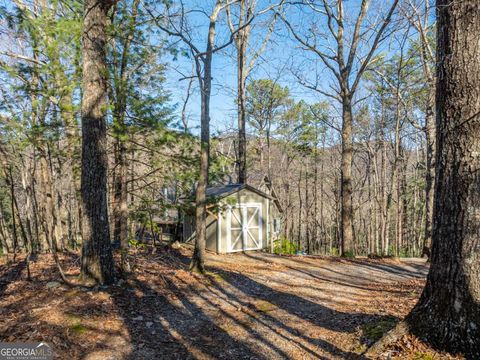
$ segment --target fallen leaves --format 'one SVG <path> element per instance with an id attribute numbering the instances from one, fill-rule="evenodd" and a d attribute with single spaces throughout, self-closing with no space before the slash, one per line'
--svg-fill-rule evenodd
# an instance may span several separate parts
<path id="1" fill-rule="evenodd" d="M 408 278 L 399 282 L 388 272 L 389 266 L 401 267 L 381 260 L 341 260 L 322 257 L 277 257 L 259 253 L 244 255 L 210 255 L 207 263 L 211 265 L 206 277 L 188 272 L 190 250 L 183 247 L 176 250 L 164 248 L 153 254 L 146 250 L 138 253 L 133 273 L 107 288 L 68 288 L 60 282 L 52 258 L 42 254 L 31 264 L 32 282 L 25 281 L 25 270 L 18 264 L 0 265 L 0 339 L 4 341 L 45 341 L 54 343 L 58 359 L 149 358 L 175 357 L 180 359 L 193 358 L 283 358 L 302 359 L 355 357 L 375 338 L 388 328 L 391 322 L 403 318 L 416 302 L 425 280 Z M 391 356 L 414 356 L 432 351 L 417 339 L 407 338 L 388 351 Z M 69 276 L 78 276 L 78 257 L 74 254 L 61 254 L 61 261 Z M 386 281 L 378 282 L 378 273 L 384 274 Z M 376 266 L 376 276 L 371 273 Z"/>

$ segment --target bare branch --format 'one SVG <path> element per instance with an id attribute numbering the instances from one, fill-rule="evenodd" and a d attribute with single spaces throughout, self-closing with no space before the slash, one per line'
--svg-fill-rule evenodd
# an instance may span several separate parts
<path id="1" fill-rule="evenodd" d="M 34 63 L 38 65 L 42 65 L 42 66 L 46 65 L 46 63 L 37 59 L 26 56 L 19 54 L 12 53 L 10 52 L 0 51 L 0 55 L 4 55 L 9 57 L 14 58 L 25 61 Z"/>
<path id="2" fill-rule="evenodd" d="M 362 63 L 360 68 L 357 73 L 355 80 L 350 90 L 353 92 L 355 91 L 365 70 L 369 64 L 372 57 L 376 50 L 378 45 L 381 41 L 384 32 L 390 22 L 394 12 L 399 0 L 394 0 L 384 21 L 382 25 L 378 31 L 368 54 Z"/>

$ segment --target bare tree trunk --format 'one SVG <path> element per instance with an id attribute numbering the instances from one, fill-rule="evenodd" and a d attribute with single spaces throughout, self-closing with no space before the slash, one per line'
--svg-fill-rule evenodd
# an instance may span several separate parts
<path id="1" fill-rule="evenodd" d="M 10 253 L 11 249 L 13 246 L 13 242 L 12 240 L 6 224 L 5 223 L 3 210 L 0 206 L 0 236 L 2 249 L 4 254 L 6 254 L 8 261 L 8 254 Z"/>
<path id="2" fill-rule="evenodd" d="M 134 0 L 132 7 L 132 12 L 129 18 L 128 31 L 124 40 L 118 72 L 118 78 L 116 82 L 116 97 L 114 107 L 115 136 L 116 147 L 115 166 L 116 171 L 114 185 L 114 205 L 113 209 L 114 221 L 114 240 L 120 244 L 121 260 L 121 267 L 123 271 L 130 272 L 130 265 L 128 259 L 128 250 L 129 246 L 128 235 L 128 188 L 127 179 L 128 175 L 127 146 L 128 129 L 125 123 L 125 117 L 127 109 L 127 95 L 128 87 L 127 68 L 130 56 L 130 49 L 137 24 L 137 17 L 139 4 L 139 0 Z"/>
<path id="3" fill-rule="evenodd" d="M 127 183 L 127 191 L 128 189 L 128 185 L 130 185 L 130 195 L 128 203 L 132 206 L 135 204 L 135 198 L 134 194 L 135 184 L 135 164 L 136 158 L 135 156 L 136 154 L 132 146 L 130 149 L 130 156 L 131 160 L 129 166 L 130 170 L 130 174 L 129 183 Z M 136 234 L 136 225 L 134 221 L 131 221 L 130 224 L 128 231 L 129 231 L 129 234 L 128 234 L 130 238 L 135 238 Z M 133 142 L 135 140 L 135 136 L 134 134 L 130 134 L 130 138 Z M 128 200 L 128 196 L 127 194 L 127 198 Z"/>
<path id="4" fill-rule="evenodd" d="M 14 261 L 15 263 L 18 244 L 18 239 L 16 222 L 15 217 L 15 205 L 14 207 L 15 197 L 14 183 L 12 180 L 12 175 L 11 164 L 9 167 L 8 174 L 6 170 L 5 169 L 5 174 L 8 179 L 7 186 L 8 184 L 10 188 L 11 206 L 12 221 L 13 237 L 13 242 L 12 246 L 13 250 L 13 263 Z"/>
<path id="5" fill-rule="evenodd" d="M 39 204 L 39 195 L 37 191 L 37 182 L 41 188 L 42 184 L 42 180 L 41 177 L 38 181 L 35 178 L 37 174 L 37 165 L 39 157 L 37 155 L 37 149 L 34 148 L 33 153 L 33 167 L 31 171 L 32 182 L 31 183 L 32 193 L 31 191 L 33 208 L 35 215 L 35 229 L 37 250 L 42 251 L 47 251 L 48 247 L 48 243 L 45 237 L 46 235 L 44 230 L 45 226 L 44 221 L 45 213 L 43 208 Z"/>
<path id="6" fill-rule="evenodd" d="M 326 237 L 328 232 L 325 223 L 324 210 L 325 206 L 324 195 L 324 180 L 320 181 L 320 203 L 319 207 L 320 225 L 320 235 L 322 239 L 325 243 L 325 248 L 327 240 Z M 324 163 L 322 160 L 321 171 L 321 176 L 324 177 Z M 325 145 L 325 138 L 323 138 L 322 147 L 322 153 L 324 153 Z"/>
<path id="7" fill-rule="evenodd" d="M 240 67 L 239 65 L 238 84 L 238 102 L 239 100 L 238 109 L 238 182 L 241 184 L 245 184 L 247 181 L 247 137 L 245 129 L 246 120 L 245 101 L 245 81 L 243 72 L 243 68 L 240 72 Z M 237 61 L 243 60 L 244 62 L 243 57 Z"/>
<path id="8" fill-rule="evenodd" d="M 82 211 L 82 235 L 83 239 L 81 275 L 84 278 L 91 278 L 101 284 L 111 284 L 114 280 L 114 263 L 112 254 L 108 216 L 107 189 L 107 170 L 108 162 L 106 148 L 107 144 L 106 131 L 106 97 L 107 93 L 106 66 L 107 17 L 112 1 L 86 0 L 84 4 L 83 35 L 82 53 L 83 57 L 83 86 L 82 109 L 82 170 L 81 179 Z"/>
<path id="9" fill-rule="evenodd" d="M 23 168 L 21 172 L 22 184 L 22 189 L 25 195 L 25 215 L 26 231 L 28 235 L 28 244 L 30 247 L 29 251 L 34 251 L 34 237 L 31 223 L 35 221 L 31 219 L 35 216 L 34 208 L 33 210 L 32 204 L 31 189 L 29 185 L 28 172 L 28 166 L 24 160 L 22 155 L 22 164 Z M 18 204 L 17 209 L 18 211 Z"/>
<path id="10" fill-rule="evenodd" d="M 300 168 L 299 173 L 299 175 L 297 187 L 297 193 L 299 198 L 298 217 L 297 241 L 297 246 L 299 251 L 301 249 L 302 231 L 302 223 L 303 215 L 302 217 L 303 207 L 303 202 L 301 190 L 302 176 L 302 168 Z"/>
<path id="11" fill-rule="evenodd" d="M 430 253 L 432 236 L 432 218 L 434 203 L 434 196 L 433 191 L 435 187 L 435 154 L 436 150 L 435 148 L 436 136 L 435 132 L 436 128 L 434 121 L 433 106 L 428 106 L 426 112 L 425 124 L 426 144 L 426 182 L 425 187 L 426 205 L 425 209 L 426 213 L 425 220 L 425 237 L 422 252 L 422 256 L 430 257 Z"/>
<path id="12" fill-rule="evenodd" d="M 243 29 L 238 32 L 236 46 L 237 44 L 237 82 L 238 90 L 237 101 L 238 123 L 238 183 L 242 184 L 246 183 L 247 176 L 246 161 L 247 148 L 246 135 L 246 111 L 245 107 L 246 93 L 246 73 L 245 69 L 246 63 L 246 58 L 245 60 L 248 37 L 247 29 Z M 242 6 L 240 17 L 242 17 L 243 8 Z M 241 5 L 244 5 L 244 0 Z M 242 22 L 240 26 L 244 25 Z"/>
<path id="13" fill-rule="evenodd" d="M 398 82 L 395 90 L 396 94 L 395 111 L 395 131 L 394 154 L 394 159 L 391 174 L 390 181 L 389 200 L 387 204 L 387 212 L 390 212 L 390 208 L 392 204 L 393 193 L 396 192 L 396 208 L 395 237 L 393 246 L 394 250 L 394 255 L 398 256 L 399 245 L 398 247 L 399 240 L 400 218 L 400 198 L 401 196 L 399 190 L 400 183 L 399 166 L 401 162 L 402 145 L 401 142 L 401 128 L 400 105 L 400 85 Z M 402 61 L 400 58 L 400 64 L 397 71 L 397 78 L 400 78 L 400 74 L 402 66 Z"/>
<path id="14" fill-rule="evenodd" d="M 308 159 L 306 160 L 305 179 L 305 228 L 306 244 L 307 254 L 310 254 L 311 250 L 311 228 L 312 218 L 310 209 L 309 188 L 308 177 L 309 179 L 308 172 Z M 313 219 L 314 221 L 317 219 Z"/>
<path id="15" fill-rule="evenodd" d="M 431 265 L 426 286 L 418 303 L 406 320 L 414 331 L 440 347 L 455 353 L 462 352 L 468 359 L 480 358 L 480 221 L 480 102 L 480 49 L 477 42 L 480 37 L 480 3 L 475 0 L 454 1 L 450 0 L 437 0 L 438 23 L 437 28 L 437 70 L 438 78 L 436 99 L 438 142 L 437 164 L 432 243 Z"/>
<path id="16" fill-rule="evenodd" d="M 235 42 L 237 53 L 237 103 L 238 125 L 238 183 L 242 184 L 246 183 L 247 176 L 246 163 L 246 154 L 247 150 L 246 135 L 246 110 L 245 106 L 246 96 L 246 80 L 249 70 L 246 66 L 246 60 L 249 35 L 250 31 L 248 27 L 244 27 L 244 22 L 249 20 L 252 15 L 250 6 L 248 6 L 248 11 L 246 14 L 247 6 L 247 0 L 241 0 L 239 4 L 238 25 L 239 29 L 235 36 Z M 235 31 L 230 12 L 230 7 L 227 10 L 230 28 L 232 35 Z"/>
<path id="17" fill-rule="evenodd" d="M 368 216 L 369 220 L 367 232 L 367 255 L 374 253 L 374 248 L 373 244 L 374 244 L 373 238 L 374 220 L 375 218 L 373 208 L 374 202 L 372 196 L 372 176 L 373 172 L 372 167 L 372 154 L 370 150 L 368 153 L 367 176 L 368 200 Z"/>
<path id="18" fill-rule="evenodd" d="M 384 115 L 382 115 L 382 140 L 381 138 L 382 146 L 382 208 L 382 212 L 381 251 L 383 255 L 388 255 L 390 230 L 390 211 L 389 211 L 391 200 L 391 194 L 389 194 L 387 186 L 387 152 L 384 129 L 385 129 L 385 124 Z"/>
<path id="19" fill-rule="evenodd" d="M 276 20 L 276 15 L 269 25 L 262 46 L 250 56 L 250 60 L 247 65 L 248 49 L 251 28 L 250 23 L 256 15 L 255 8 L 257 4 L 257 0 L 239 0 L 238 24 L 236 28 L 234 25 L 231 12 L 231 5 L 226 8 L 228 23 L 231 32 L 234 37 L 234 43 L 236 47 L 237 55 L 237 103 L 238 125 L 238 157 L 237 161 L 238 175 L 238 183 L 244 184 L 247 179 L 247 152 L 246 129 L 246 80 L 254 66 L 257 59 L 264 50 L 271 34 Z M 269 180 L 271 178 L 269 173 Z"/>
<path id="20" fill-rule="evenodd" d="M 320 222 L 318 218 L 319 209 L 318 198 L 318 161 L 319 163 L 318 148 L 319 144 L 318 139 L 318 129 L 316 129 L 316 138 L 314 152 L 314 176 L 313 195 L 314 211 L 313 238 L 313 253 L 317 253 L 319 249 L 320 242 L 319 233 L 323 233 L 323 227 Z M 323 167 L 323 160 L 322 165 Z M 323 189 L 320 190 L 323 191 Z"/>
<path id="21" fill-rule="evenodd" d="M 206 232 L 206 191 L 208 184 L 209 160 L 209 149 L 210 145 L 209 132 L 209 123 L 210 119 L 209 115 L 210 85 L 205 85 L 206 87 L 202 89 L 201 134 L 200 165 L 200 174 L 196 191 L 196 233 L 195 246 L 190 267 L 191 271 L 203 273 L 205 272 L 204 264 L 205 260 Z M 205 81 L 210 83 L 210 71 L 204 70 L 208 77 Z"/>
<path id="22" fill-rule="evenodd" d="M 51 148 L 49 143 L 46 144 L 47 165 L 46 170 L 48 173 L 49 185 L 48 189 L 51 197 L 49 200 L 49 211 L 51 215 L 51 219 L 53 226 L 54 242 L 55 250 L 61 249 L 62 251 L 65 247 L 64 236 L 63 237 L 64 232 L 63 225 L 61 220 L 60 211 L 60 197 L 59 193 L 56 188 L 55 178 L 52 157 Z"/>
<path id="23" fill-rule="evenodd" d="M 401 194 L 399 202 L 401 202 L 401 220 L 399 228 L 400 240 L 400 247 L 407 249 L 410 242 L 411 238 L 408 237 L 408 212 L 407 189 L 407 166 L 408 160 L 403 158 L 402 171 L 402 175 L 399 192 Z"/>
<path id="24" fill-rule="evenodd" d="M 353 193 L 352 176 L 353 149 L 352 128 L 353 124 L 351 100 L 349 95 L 342 100 L 343 114 L 342 139 L 341 166 L 341 251 L 341 256 L 354 256 L 353 229 L 353 208 L 352 197 Z"/>
<path id="25" fill-rule="evenodd" d="M 203 76 L 201 73 L 199 59 L 195 58 L 196 64 L 197 76 L 200 84 L 201 94 L 201 128 L 200 161 L 200 172 L 196 192 L 196 211 L 195 215 L 196 221 L 196 234 L 195 247 L 190 266 L 190 270 L 196 272 L 204 273 L 205 269 L 204 265 L 205 259 L 206 233 L 206 220 L 207 216 L 206 205 L 207 200 L 206 195 L 206 190 L 208 185 L 209 167 L 210 141 L 210 101 L 211 89 L 213 49 L 215 41 L 216 32 L 215 28 L 218 15 L 220 11 L 220 3 L 217 1 L 216 7 L 211 14 L 205 56 L 203 60 Z"/>
<path id="26" fill-rule="evenodd" d="M 62 168 L 68 178 L 68 192 L 67 194 L 69 207 L 65 206 L 64 205 L 63 212 L 68 212 L 62 216 L 67 218 L 68 227 L 67 232 L 67 236 L 70 246 L 76 247 L 77 241 L 77 234 L 81 231 L 78 227 L 78 221 L 76 221 L 78 214 L 76 209 L 80 207 L 81 200 L 79 196 L 79 180 L 75 170 L 78 153 L 80 135 L 78 131 L 77 122 L 72 111 L 73 95 L 70 91 L 61 98 L 62 103 L 61 108 L 63 121 L 65 129 L 66 141 L 66 161 Z"/>
<path id="27" fill-rule="evenodd" d="M 128 240 L 128 202 L 127 175 L 128 164 L 126 159 L 127 151 L 125 139 L 119 139 L 125 135 L 121 135 L 117 136 L 116 145 L 116 157 L 115 161 L 116 170 L 114 186 L 114 240 L 120 244 L 121 260 L 121 267 L 123 271 L 128 272 L 130 271 L 130 267 L 128 259 L 128 249 L 129 245 Z"/>

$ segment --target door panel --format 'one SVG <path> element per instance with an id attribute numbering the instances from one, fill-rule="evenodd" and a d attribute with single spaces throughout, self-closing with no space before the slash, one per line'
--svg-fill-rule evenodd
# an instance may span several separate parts
<path id="1" fill-rule="evenodd" d="M 237 230 L 232 228 L 231 233 L 231 246 L 230 251 L 239 251 L 243 250 L 243 233 L 242 229 Z"/>
<path id="2" fill-rule="evenodd" d="M 229 237 L 228 248 L 229 251 L 254 250 L 262 248 L 262 217 L 261 204 L 249 205 L 240 205 L 230 210 L 229 218 L 230 218 L 228 239 Z"/>
<path id="3" fill-rule="evenodd" d="M 231 229 L 242 229 L 242 225 L 243 221 L 242 222 L 243 214 L 243 208 L 232 208 L 231 211 Z"/>
<path id="4" fill-rule="evenodd" d="M 246 228 L 245 247 L 248 249 L 254 248 L 255 249 L 261 248 L 261 238 L 260 217 L 261 215 L 260 208 L 256 206 L 254 207 L 248 206 L 245 210 L 245 218 L 247 223 Z"/>

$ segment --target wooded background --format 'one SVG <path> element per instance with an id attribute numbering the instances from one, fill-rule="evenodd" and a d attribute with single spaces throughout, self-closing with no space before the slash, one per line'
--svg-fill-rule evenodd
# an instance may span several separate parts
<path id="1" fill-rule="evenodd" d="M 217 2 L 219 13 L 215 21 L 221 39 L 212 45 L 214 86 L 217 58 L 227 59 L 238 72 L 238 82 L 230 107 L 238 107 L 239 124 L 213 136 L 210 146 L 209 185 L 247 180 L 252 186 L 263 187 L 265 175 L 270 178 L 284 211 L 282 220 L 283 242 L 289 241 L 294 249 L 314 254 L 421 256 L 430 246 L 434 155 L 435 27 L 431 4 L 427 1 L 359 2 L 355 4 L 306 1 L 302 4 L 242 0 L 231 3 Z M 80 190 L 82 69 L 81 44 L 83 5 L 77 1 L 16 0 L 1 8 L 0 97 L 1 164 L 0 183 L 0 236 L 3 252 L 76 248 L 81 245 L 81 201 Z M 193 99 L 204 91 L 197 87 L 197 79 L 204 79 L 205 61 L 201 31 L 210 18 L 194 15 L 195 5 L 132 0 L 116 2 L 109 13 L 106 44 L 108 95 L 107 116 L 108 202 L 112 239 L 119 242 L 135 240 L 138 227 L 156 232 L 155 220 L 171 209 L 183 208 L 198 181 L 200 146 Z M 263 57 L 282 41 L 289 46 L 294 57 L 302 58 L 301 63 L 269 64 Z M 166 78 L 190 60 L 194 65 L 192 75 L 178 74 L 183 93 L 171 91 Z M 346 197 L 351 199 L 352 245 L 342 250 L 342 224 L 348 220 Z M 264 67 L 273 75 L 268 78 L 255 69 Z M 298 95 L 298 87 L 310 92 L 306 99 Z M 350 170 L 346 158 L 350 149 L 352 158 Z M 325 38 L 333 44 L 324 50 Z M 351 183 L 344 179 L 351 171 Z M 246 152 L 246 168 L 241 165 Z M 202 12 L 211 11 L 205 3 Z M 275 74 L 288 73 L 286 78 Z"/>

